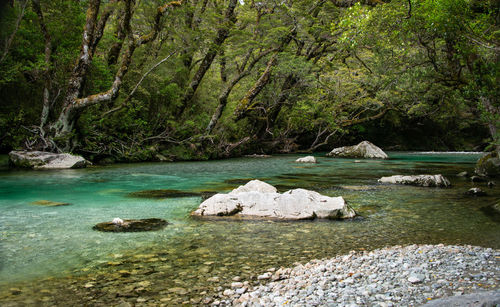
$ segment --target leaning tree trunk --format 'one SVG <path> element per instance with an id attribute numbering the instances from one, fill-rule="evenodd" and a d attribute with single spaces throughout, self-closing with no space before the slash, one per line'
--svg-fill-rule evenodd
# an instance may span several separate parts
<path id="1" fill-rule="evenodd" d="M 190 102 L 194 95 L 206 72 L 207 72 L 211 65 L 218 52 L 219 47 L 221 46 L 229 35 L 230 29 L 236 20 L 235 13 L 235 8 L 239 0 L 230 0 L 228 6 L 226 10 L 224 19 L 218 30 L 215 38 L 192 79 L 183 97 L 181 106 L 178 112 L 179 116 L 183 113 L 187 106 Z"/>
<path id="2" fill-rule="evenodd" d="M 100 4 L 100 0 L 91 0 L 87 12 L 87 20 L 84 28 L 82 44 L 80 55 L 70 78 L 67 94 L 63 104 L 63 107 L 57 120 L 52 126 L 55 139 L 63 144 L 62 150 L 67 151 L 71 148 L 72 136 L 72 132 L 76 121 L 81 112 L 86 108 L 90 106 L 115 99 L 118 95 L 122 84 L 123 78 L 128 71 L 135 50 L 140 46 L 155 40 L 161 28 L 161 18 L 167 11 L 167 9 L 181 5 L 182 1 L 172 1 L 158 8 L 151 32 L 134 39 L 130 30 L 128 31 L 129 39 L 128 47 L 123 56 L 120 67 L 116 73 L 112 87 L 106 91 L 86 97 L 80 98 L 82 86 L 92 61 L 92 56 L 99 41 L 102 36 L 106 17 L 107 11 L 104 12 L 101 17 L 102 22 L 97 23 L 97 17 Z M 133 0 L 126 0 L 125 22 L 124 29 L 130 29 L 130 22 L 132 15 L 132 10 Z"/>
<path id="3" fill-rule="evenodd" d="M 217 124 L 227 104 L 229 95 L 234 87 L 244 78 L 249 75 L 256 64 L 264 57 L 273 51 L 273 49 L 269 49 L 261 52 L 245 67 L 245 66 L 249 59 L 252 54 L 252 50 L 248 51 L 243 62 L 241 69 L 225 86 L 218 98 L 218 105 L 215 111 L 212 116 L 210 121 L 206 129 L 205 134 L 210 134 L 213 130 Z"/>

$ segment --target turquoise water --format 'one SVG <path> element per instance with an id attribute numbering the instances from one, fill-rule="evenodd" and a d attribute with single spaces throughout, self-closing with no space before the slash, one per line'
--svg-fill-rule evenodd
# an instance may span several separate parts
<path id="1" fill-rule="evenodd" d="M 264 159 L 246 158 L 204 162 L 155 163 L 128 164 L 75 170 L 45 171 L 0 171 L 0 286 L 8 287 L 49 277 L 74 276 L 105 269 L 111 275 L 114 269 L 108 264 L 118 259 L 121 263 L 153 253 L 148 259 L 160 258 L 158 265 L 152 259 L 151 266 L 158 272 L 162 266 L 169 266 L 169 276 L 187 276 L 203 284 L 203 279 L 214 274 L 232 276 L 273 266 L 290 265 L 294 262 L 331 256 L 354 249 L 371 249 L 388 245 L 415 243 L 438 243 L 471 244 L 500 248 L 500 225 L 497 218 L 489 215 L 481 209 L 500 199 L 499 182 L 494 189 L 488 189 L 485 184 L 474 184 L 455 175 L 462 170 L 472 171 L 479 154 L 429 154 L 392 152 L 389 160 L 363 160 L 327 158 L 318 153 L 319 164 L 309 165 L 292 163 L 299 155 L 282 155 Z M 343 196 L 365 219 L 352 221 L 308 222 L 283 222 L 226 220 L 197 220 L 188 215 L 201 203 L 201 197 L 159 199 L 133 198 L 128 193 L 142 190 L 169 189 L 194 192 L 208 191 L 225 192 L 251 179 L 260 179 L 277 186 L 281 191 L 298 187 L 312 189 L 331 196 Z M 162 231 L 141 233 L 103 233 L 92 230 L 92 225 L 115 218 L 129 219 L 157 217 L 168 220 L 170 224 Z M 451 180 L 453 188 L 445 189 L 379 185 L 377 178 L 397 174 L 434 174 L 441 173 Z M 473 186 L 479 186 L 489 194 L 486 198 L 465 197 L 463 193 Z M 52 207 L 35 206 L 31 202 L 45 200 L 72 203 L 68 206 Z"/>

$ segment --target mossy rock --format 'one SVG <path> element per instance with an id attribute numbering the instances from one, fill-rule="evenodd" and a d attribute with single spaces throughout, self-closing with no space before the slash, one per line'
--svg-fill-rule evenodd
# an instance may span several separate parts
<path id="1" fill-rule="evenodd" d="M 128 193 L 128 197 L 141 198 L 160 199 L 169 198 L 193 197 L 200 196 L 200 195 L 201 194 L 192 192 L 176 190 L 166 189 L 161 189 L 159 190 L 146 190 Z"/>
<path id="2" fill-rule="evenodd" d="M 500 202 L 496 202 L 498 203 L 487 206 L 481 208 L 481 211 L 490 218 L 494 221 L 500 223 Z"/>
<path id="3" fill-rule="evenodd" d="M 33 205 L 49 207 L 65 206 L 70 205 L 70 203 L 58 202 L 46 200 L 40 200 L 36 201 L 30 203 Z"/>
<path id="4" fill-rule="evenodd" d="M 168 222 L 165 220 L 157 218 L 150 218 L 148 219 L 133 219 L 123 220 L 123 223 L 104 222 L 97 224 L 93 227 L 93 231 L 94 230 L 105 232 L 133 232 L 154 231 L 162 229 L 168 225 Z"/>
<path id="5" fill-rule="evenodd" d="M 478 175 L 483 176 L 496 177 L 500 176 L 500 159 L 497 152 L 491 152 L 486 155 L 478 160 L 475 171 Z"/>

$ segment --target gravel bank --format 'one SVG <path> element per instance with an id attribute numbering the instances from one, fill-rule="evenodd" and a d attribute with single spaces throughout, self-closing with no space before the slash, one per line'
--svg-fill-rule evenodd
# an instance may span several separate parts
<path id="1" fill-rule="evenodd" d="M 221 299 L 214 301 L 212 305 L 262 306 L 418 306 L 441 297 L 461 295 L 483 291 L 494 291 L 495 295 L 499 295 L 500 267 L 500 250 L 470 246 L 419 245 L 398 246 L 367 252 L 352 252 L 346 255 L 324 260 L 314 260 L 305 264 L 299 264 L 292 268 L 271 269 L 257 277 L 263 283 L 253 288 L 247 288 L 248 283 L 239 281 L 234 282 L 231 288 L 221 292 Z"/>

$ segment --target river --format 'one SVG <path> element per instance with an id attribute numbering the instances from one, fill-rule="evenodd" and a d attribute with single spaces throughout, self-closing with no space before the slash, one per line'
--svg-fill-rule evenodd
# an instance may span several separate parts
<path id="1" fill-rule="evenodd" d="M 220 286 L 227 286 L 236 275 L 248 280 L 271 267 L 289 266 L 294 263 L 333 256 L 353 250 L 369 250 L 385 246 L 419 243 L 467 244 L 500 248 L 500 225 L 498 217 L 484 208 L 500 199 L 500 183 L 490 189 L 483 183 L 473 183 L 468 179 L 456 176 L 461 170 L 471 172 L 480 154 L 389 152 L 389 160 L 364 160 L 328 158 L 317 153 L 318 164 L 310 165 L 293 163 L 299 155 L 280 155 L 269 158 L 242 158 L 202 162 L 151 163 L 125 164 L 74 170 L 42 171 L 0 170 L 0 305 L 66 305 L 68 299 L 76 305 L 86 304 L 107 306 L 121 302 L 134 302 L 140 305 L 200 303 L 204 297 L 216 292 Z M 166 198 L 139 198 L 130 193 L 145 190 L 167 189 L 193 193 L 210 192 L 226 192 L 252 179 L 259 179 L 276 186 L 281 192 L 297 187 L 311 189 L 330 196 L 342 196 L 364 218 L 351 221 L 314 221 L 290 222 L 226 219 L 199 220 L 188 216 L 201 202 L 201 196 Z M 92 225 L 115 218 L 165 218 L 170 224 L 161 231 L 138 233 L 103 233 L 92 230 Z M 451 181 L 453 187 L 445 189 L 377 184 L 377 178 L 397 174 L 442 174 Z M 35 206 L 31 203 L 40 200 L 66 202 L 72 205 L 56 207 Z M 464 196 L 465 191 L 476 185 L 489 193 L 484 197 Z"/>

